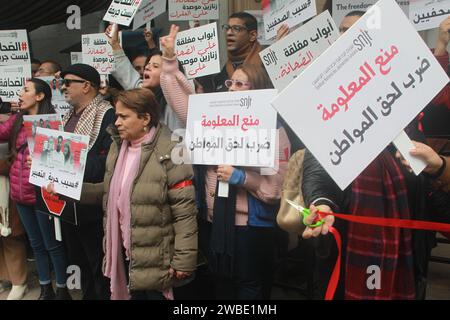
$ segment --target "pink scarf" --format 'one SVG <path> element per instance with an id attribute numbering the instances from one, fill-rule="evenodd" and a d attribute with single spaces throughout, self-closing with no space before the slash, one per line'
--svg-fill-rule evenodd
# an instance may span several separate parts
<path id="1" fill-rule="evenodd" d="M 105 276 L 111 279 L 111 300 L 129 300 L 130 296 L 127 286 L 123 253 L 123 237 L 129 234 L 131 214 L 130 203 L 132 186 L 139 169 L 142 148 L 139 148 L 138 154 L 133 162 L 129 164 L 129 173 L 126 178 L 123 173 L 127 163 L 128 153 L 130 145 L 129 141 L 124 140 L 122 144 L 110 186 L 107 209 L 106 240 L 106 253 L 105 251 L 106 263 Z M 147 143 L 152 141 L 154 137 L 156 129 L 152 128 L 148 134 L 142 139 L 142 143 Z M 120 216 L 122 216 L 128 225 L 128 232 L 124 235 L 122 233 L 120 223 Z M 121 180 L 127 178 L 124 182 Z M 129 248 L 124 249 L 129 250 Z"/>

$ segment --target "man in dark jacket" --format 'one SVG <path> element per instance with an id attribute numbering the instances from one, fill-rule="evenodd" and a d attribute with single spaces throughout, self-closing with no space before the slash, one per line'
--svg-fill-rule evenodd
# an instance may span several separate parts
<path id="1" fill-rule="evenodd" d="M 244 12 L 239 12 L 231 15 L 228 20 L 228 23 L 223 25 L 222 28 L 226 34 L 228 60 L 220 73 L 214 75 L 202 77 L 197 79 L 200 84 L 202 85 L 205 92 L 224 92 L 228 91 L 224 83 L 228 78 L 229 80 L 237 67 L 245 62 L 252 64 L 262 64 L 258 53 L 263 49 L 257 40 L 258 35 L 257 28 L 257 21 L 255 17 L 248 13 Z"/>
<path id="2" fill-rule="evenodd" d="M 62 88 L 67 102 L 73 107 L 63 118 L 63 124 L 66 132 L 90 136 L 89 148 L 84 177 L 84 182 L 93 183 L 103 182 L 106 158 L 112 141 L 105 129 L 115 122 L 115 111 L 109 102 L 104 101 L 99 93 L 100 81 L 100 75 L 93 67 L 83 64 L 75 64 L 60 74 L 64 79 Z M 103 234 L 103 227 L 102 223 L 103 213 L 101 206 L 88 206 L 73 202 L 68 202 L 64 211 L 73 211 L 77 225 L 62 221 L 63 238 L 66 244 L 70 264 L 81 267 L 81 288 L 83 292 L 83 299 L 90 300 L 109 299 L 110 292 L 109 283 L 102 271 L 103 250 L 102 246 Z"/>

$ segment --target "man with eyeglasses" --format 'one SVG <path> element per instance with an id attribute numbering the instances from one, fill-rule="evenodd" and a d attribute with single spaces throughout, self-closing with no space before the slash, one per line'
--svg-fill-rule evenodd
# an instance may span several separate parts
<path id="1" fill-rule="evenodd" d="M 115 122 L 115 112 L 111 104 L 103 99 L 99 92 L 100 82 L 100 74 L 92 67 L 85 64 L 74 64 L 60 74 L 63 79 L 62 89 L 65 99 L 72 107 L 62 120 L 66 132 L 90 136 L 89 150 L 85 167 L 84 183 L 98 183 L 103 181 L 105 170 L 106 159 L 112 140 L 106 129 Z M 63 236 L 68 253 L 69 264 L 79 266 L 81 270 L 81 287 L 84 300 L 100 300 L 109 299 L 110 291 L 108 279 L 103 276 L 102 265 L 104 255 L 102 246 L 103 236 L 103 211 L 101 206 L 92 206 L 82 205 L 76 202 L 67 201 L 65 210 L 71 210 L 76 213 L 78 226 L 62 221 L 62 228 Z"/>
<path id="2" fill-rule="evenodd" d="M 239 12 L 231 15 L 228 20 L 227 24 L 222 25 L 222 29 L 226 34 L 226 41 L 228 57 L 228 60 L 220 73 L 215 75 L 203 77 L 197 79 L 204 88 L 205 92 L 224 92 L 229 91 L 225 85 L 225 81 L 231 77 L 237 67 L 245 62 L 245 63 L 256 64 L 262 64 L 258 53 L 263 49 L 257 40 L 258 35 L 257 28 L 257 19 L 252 15 L 245 12 Z"/>

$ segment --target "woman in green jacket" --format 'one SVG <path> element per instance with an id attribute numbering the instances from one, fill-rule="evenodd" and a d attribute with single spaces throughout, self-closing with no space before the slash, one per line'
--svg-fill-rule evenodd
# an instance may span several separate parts
<path id="1" fill-rule="evenodd" d="M 185 280 L 195 271 L 197 258 L 197 230 L 195 196 L 193 184 L 193 173 L 191 165 L 176 165 L 171 160 L 171 153 L 177 142 L 171 142 L 171 131 L 159 122 L 160 110 L 152 92 L 147 89 L 133 89 L 119 94 L 116 105 L 117 120 L 114 127 L 109 128 L 113 141 L 107 158 L 104 182 L 100 184 L 84 184 L 81 202 L 89 203 L 103 201 L 104 210 L 105 246 L 104 274 L 111 279 L 111 299 L 115 300 L 130 299 L 173 299 L 171 288 L 175 280 Z"/>

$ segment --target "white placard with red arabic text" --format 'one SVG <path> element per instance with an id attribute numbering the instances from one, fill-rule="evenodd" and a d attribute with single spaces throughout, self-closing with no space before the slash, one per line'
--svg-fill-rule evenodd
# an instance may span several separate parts
<path id="1" fill-rule="evenodd" d="M 188 153 L 193 164 L 208 165 L 218 165 L 225 164 L 235 166 L 265 167 L 274 168 L 277 146 L 277 132 L 276 128 L 277 118 L 277 113 L 270 105 L 270 101 L 275 97 L 278 91 L 273 89 L 268 90 L 257 90 L 191 95 L 189 99 L 189 108 L 185 141 Z"/>
<path id="2" fill-rule="evenodd" d="M 101 75 L 111 74 L 115 67 L 114 59 L 113 50 L 111 46 L 108 42 L 107 36 L 103 33 L 96 34 L 88 34 L 82 36 L 82 53 L 83 63 L 90 65 L 96 69 Z M 123 33 L 119 32 L 119 40 L 121 44 L 122 34 Z"/>
<path id="3" fill-rule="evenodd" d="M 31 78 L 31 69 L 29 65 L 18 65 L 16 66 L 0 66 L 0 99 L 4 102 L 18 102 L 20 92 L 25 85 L 27 80 Z"/>
<path id="4" fill-rule="evenodd" d="M 268 48 L 260 52 L 261 59 L 270 77 L 275 88 L 281 91 L 294 79 L 302 72 L 339 37 L 338 29 L 335 24 L 328 11 L 325 11 L 284 38 L 278 41 Z"/>
<path id="5" fill-rule="evenodd" d="M 175 45 L 176 54 L 178 59 L 183 66 L 187 77 L 191 79 L 217 73 L 220 72 L 219 45 L 218 40 L 217 26 L 216 23 L 206 25 L 178 33 Z"/>
<path id="6" fill-rule="evenodd" d="M 27 30 L 2 30 L 0 33 L 0 65 L 9 65 L 7 66 L 16 65 L 30 65 L 30 54 L 28 41 L 27 34 Z"/>
<path id="7" fill-rule="evenodd" d="M 198 20 L 219 20 L 219 0 L 169 0 L 169 21 Z"/>
<path id="8" fill-rule="evenodd" d="M 380 0 L 373 12 L 369 11 L 314 62 L 275 99 L 271 103 L 342 190 L 345 189 L 399 134 L 420 112 L 448 82 L 449 78 L 427 46 L 394 0 Z M 374 24 L 374 14 L 382 19 Z"/>

